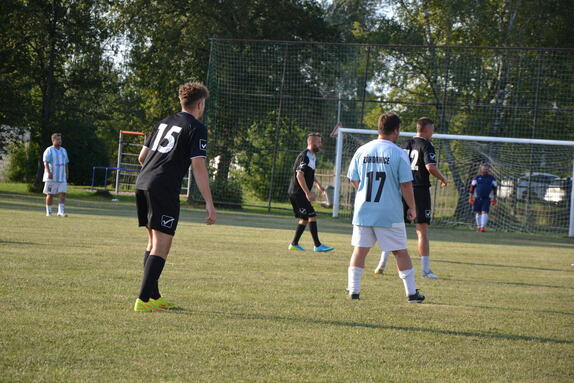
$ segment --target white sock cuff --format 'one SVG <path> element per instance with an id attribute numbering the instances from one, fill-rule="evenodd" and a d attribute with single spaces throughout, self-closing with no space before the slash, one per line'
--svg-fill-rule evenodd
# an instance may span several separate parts
<path id="1" fill-rule="evenodd" d="M 415 269 L 413 266 L 411 269 L 403 270 L 401 271 L 400 269 L 398 273 L 401 279 L 405 279 L 409 277 L 410 275 L 414 273 Z"/>
<path id="2" fill-rule="evenodd" d="M 348 269 L 348 290 L 350 294 L 356 294 L 360 293 L 361 287 L 361 280 L 364 269 L 359 267 L 351 266 Z"/>

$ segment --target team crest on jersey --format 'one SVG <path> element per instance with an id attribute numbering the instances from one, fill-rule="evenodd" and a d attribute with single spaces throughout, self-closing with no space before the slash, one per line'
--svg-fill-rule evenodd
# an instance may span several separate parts
<path id="1" fill-rule="evenodd" d="M 200 139 L 199 142 L 199 146 L 200 150 L 206 151 L 207 149 L 207 140 L 203 139 Z"/>
<path id="2" fill-rule="evenodd" d="M 306 214 L 307 212 L 306 208 L 299 208 L 299 213 L 302 214 Z"/>
<path id="3" fill-rule="evenodd" d="M 430 160 L 435 161 L 436 157 L 435 153 L 429 153 L 429 156 Z"/>
<path id="4" fill-rule="evenodd" d="M 171 229 L 175 220 L 175 218 L 170 216 L 164 215 L 162 215 L 161 220 L 161 226 L 165 227 L 166 228 Z"/>
<path id="5" fill-rule="evenodd" d="M 425 217 L 429 219 L 431 218 L 432 211 L 430 210 L 425 210 Z"/>

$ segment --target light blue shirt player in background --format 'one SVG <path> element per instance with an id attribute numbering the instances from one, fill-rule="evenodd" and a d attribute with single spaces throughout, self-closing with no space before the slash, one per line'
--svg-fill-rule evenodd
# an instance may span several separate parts
<path id="1" fill-rule="evenodd" d="M 360 147 L 354 155 L 349 168 L 347 176 L 356 190 L 354 209 L 352 244 L 354 248 L 348 271 L 348 289 L 350 299 L 359 299 L 361 287 L 361 278 L 364 270 L 365 260 L 371 247 L 377 242 L 382 251 L 392 251 L 396 258 L 400 277 L 403 281 L 408 302 L 418 304 L 426 298 L 416 290 L 414 269 L 408 252 L 402 198 L 404 198 L 408 206 L 407 217 L 413 221 L 416 217 L 416 212 L 412 182 L 412 173 L 409 161 L 404 151 L 395 144 L 400 134 L 400 118 L 395 113 L 386 113 L 380 116 L 378 123 L 378 138 Z"/>
<path id="2" fill-rule="evenodd" d="M 51 135 L 52 145 L 44 151 L 43 156 L 44 171 L 43 180 L 45 184 L 43 192 L 46 196 L 46 216 L 52 216 L 52 204 L 54 195 L 59 194 L 58 216 L 67 217 L 64 206 L 67 189 L 67 182 L 69 174 L 68 164 L 69 160 L 66 149 L 61 146 L 62 142 L 62 137 L 60 133 L 55 133 Z"/>

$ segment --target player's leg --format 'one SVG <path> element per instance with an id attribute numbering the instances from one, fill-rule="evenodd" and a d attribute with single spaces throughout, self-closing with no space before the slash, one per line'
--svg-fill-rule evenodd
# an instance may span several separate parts
<path id="1" fill-rule="evenodd" d="M 305 249 L 299 245 L 299 241 L 301 237 L 305 230 L 308 223 L 308 219 L 307 210 L 300 206 L 301 202 L 301 196 L 295 194 L 289 195 L 289 199 L 293 208 L 294 217 L 298 218 L 298 224 L 296 228 L 294 237 L 292 241 L 288 246 L 288 250 L 299 251 L 304 251 Z"/>
<path id="2" fill-rule="evenodd" d="M 309 215 L 309 226 L 310 230 L 314 243 L 314 252 L 328 252 L 334 250 L 334 248 L 321 243 L 319 239 L 317 224 L 317 219 L 315 210 L 311 206 L 312 210 Z"/>
<path id="3" fill-rule="evenodd" d="M 486 227 L 487 226 L 489 217 L 488 212 L 484 211 L 482 212 L 481 213 L 481 221 L 482 229 L 484 230 Z"/>
<path id="4" fill-rule="evenodd" d="M 402 279 L 407 297 L 408 303 L 418 303 L 422 302 L 426 298 L 420 294 L 416 288 L 415 271 L 410 257 L 406 249 L 401 250 L 393 251 L 394 256 L 395 255 L 399 277 Z"/>
<path id="5" fill-rule="evenodd" d="M 361 280 L 364 269 L 365 261 L 369 251 L 374 245 L 376 241 L 376 237 L 372 227 L 353 225 L 352 244 L 354 248 L 350 261 L 350 264 L 348 270 L 348 285 L 347 290 L 351 299 L 359 299 L 359 295 L 361 290 Z"/>
<path id="6" fill-rule="evenodd" d="M 58 212 L 58 216 L 67 216 L 65 212 L 65 206 L 66 196 L 66 192 L 64 191 L 60 191 L 59 196 Z M 60 190 L 63 190 L 64 186 L 62 185 Z"/>
<path id="7" fill-rule="evenodd" d="M 46 181 L 44 187 L 43 193 L 46 195 L 45 202 L 46 216 L 51 216 L 52 212 L 53 197 L 54 195 L 52 189 L 52 182 L 50 181 Z"/>
<path id="8" fill-rule="evenodd" d="M 374 271 L 375 274 L 383 274 L 384 270 L 386 267 L 388 260 L 388 259 L 391 254 L 392 253 L 388 251 L 384 251 L 381 253 L 381 257 L 379 262 L 377 266 Z"/>
<path id="9" fill-rule="evenodd" d="M 416 223 L 416 229 L 418 240 L 418 253 L 419 253 L 423 277 L 428 278 L 432 278 L 434 279 L 439 278 L 430 270 L 430 249 L 428 233 L 428 223 Z"/>
<path id="10" fill-rule="evenodd" d="M 146 227 L 147 230 L 148 242 L 146 247 L 146 251 L 144 253 L 144 258 L 143 263 L 144 269 L 148 258 L 151 252 L 152 246 L 152 230 L 148 227 Z"/>
<path id="11" fill-rule="evenodd" d="M 477 230 L 475 231 L 479 232 L 481 231 L 482 225 L 482 220 L 480 211 L 475 213 L 475 218 Z"/>
<path id="12" fill-rule="evenodd" d="M 484 232 L 488 223 L 489 218 L 489 214 L 490 200 L 488 199 L 484 199 L 482 203 L 481 210 L 481 219 L 482 231 Z"/>

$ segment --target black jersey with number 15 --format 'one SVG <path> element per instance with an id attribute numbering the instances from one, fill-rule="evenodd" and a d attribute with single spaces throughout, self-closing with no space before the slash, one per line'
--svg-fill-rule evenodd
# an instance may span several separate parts
<path id="1" fill-rule="evenodd" d="M 193 157 L 207 157 L 207 130 L 205 126 L 189 113 L 181 112 L 164 119 L 158 123 L 151 134 L 147 137 L 144 145 L 149 151 L 136 181 L 136 188 L 142 190 L 160 190 L 179 193 L 183 178 L 187 173 Z"/>
<path id="2" fill-rule="evenodd" d="M 436 156 L 433 144 L 429 141 L 421 137 L 414 137 L 409 139 L 403 147 L 407 153 L 411 162 L 411 169 L 413 173 L 413 187 L 430 187 L 429 173 L 425 166 L 429 164 L 436 164 Z"/>

